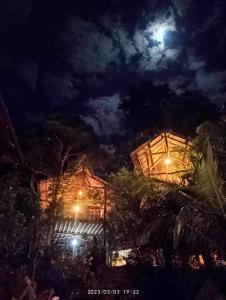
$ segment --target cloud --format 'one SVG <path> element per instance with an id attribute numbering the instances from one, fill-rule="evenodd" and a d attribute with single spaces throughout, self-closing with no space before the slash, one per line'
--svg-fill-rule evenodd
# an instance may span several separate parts
<path id="1" fill-rule="evenodd" d="M 215 95 L 219 97 L 219 95 L 220 91 L 224 89 L 226 85 L 226 71 L 217 71 L 217 70 L 209 72 L 204 70 L 199 70 L 196 74 L 196 76 L 195 77 L 198 88 L 208 95 L 209 97 L 213 98 L 216 96 Z"/>
<path id="2" fill-rule="evenodd" d="M 119 108 L 120 100 L 119 95 L 114 95 L 109 97 L 102 97 L 95 99 L 91 99 L 87 102 L 86 106 L 88 110 L 87 115 L 80 116 L 85 120 L 87 124 L 91 125 L 99 136 L 104 137 L 115 135 L 119 135 L 122 134 L 121 121 L 123 117 L 123 111 Z"/>
<path id="3" fill-rule="evenodd" d="M 3 92 L 8 89 L 12 103 L 25 102 L 27 107 L 32 102 L 41 102 L 45 109 L 48 101 L 52 102 L 52 108 L 70 105 L 81 112 L 84 106 L 87 110 L 87 114 L 83 116 L 89 124 L 93 126 L 99 135 L 111 135 L 120 131 L 120 121 L 122 114 L 118 108 L 119 94 L 128 92 L 128 85 L 139 84 L 142 80 L 151 79 L 156 83 L 167 83 L 177 92 L 188 89 L 198 89 L 215 100 L 225 97 L 224 87 L 226 83 L 225 64 L 225 40 L 226 33 L 223 15 L 226 4 L 224 0 L 211 1 L 204 7 L 200 6 L 200 1 L 184 0 L 160 1 L 139 1 L 132 3 L 130 9 L 123 0 L 110 0 L 102 5 L 99 13 L 97 4 L 92 3 L 96 13 L 91 15 L 86 8 L 86 1 L 77 3 L 77 9 L 73 11 L 68 9 L 69 5 L 61 4 L 54 7 L 46 3 L 40 8 L 31 5 L 34 0 L 21 0 L 20 6 L 14 0 L 9 0 L 7 6 L 7 12 L 4 19 L 0 21 L 0 31 L 10 30 L 5 35 L 10 43 L 4 46 L 0 55 L 0 63 L 1 71 L 0 82 Z M 166 33 L 165 46 L 161 46 L 153 40 L 153 30 L 164 24 L 172 31 Z M 37 19 L 43 15 L 42 7 L 50 9 L 56 13 L 57 18 L 44 17 L 42 26 L 37 26 Z M 33 39 L 42 49 L 34 49 L 34 45 L 29 45 L 28 35 L 35 33 Z M 21 39 L 22 43 L 18 48 L 18 52 L 11 48 Z M 16 39 L 10 38 L 16 35 L 18 28 L 21 35 Z M 32 6 L 32 13 L 36 18 L 29 18 Z M 16 31 L 10 36 L 13 27 L 17 27 Z M 48 27 L 46 35 L 42 32 Z M 59 11 L 62 6 L 66 10 Z M 60 22 L 56 23 L 59 16 Z"/>
<path id="4" fill-rule="evenodd" d="M 211 99 L 219 102 L 225 99 L 225 95 L 224 91 L 226 83 L 226 71 L 222 71 L 217 69 L 211 69 L 208 65 L 208 63 L 203 57 L 197 56 L 194 49 L 189 49 L 187 59 L 187 72 L 188 78 L 190 75 L 190 80 L 189 84 L 187 88 L 190 89 L 195 89 L 199 90 L 205 94 Z M 191 74 L 188 74 L 190 70 Z"/>
<path id="5" fill-rule="evenodd" d="M 72 78 L 66 75 L 59 75 L 52 73 L 44 73 L 40 79 L 38 84 L 42 94 L 50 101 L 51 101 L 52 106 L 55 107 L 64 104 L 64 105 L 69 101 L 73 99 L 78 93 L 78 91 L 75 86 L 74 81 L 73 83 Z"/>
<path id="6" fill-rule="evenodd" d="M 73 99 L 73 88 L 70 83 L 78 76 L 83 78 L 80 84 L 81 88 L 81 95 L 84 99 L 84 88 L 86 89 L 85 94 L 94 93 L 95 97 L 109 95 L 115 92 L 125 91 L 129 84 L 140 80 L 146 71 L 158 72 L 168 68 L 168 63 L 176 61 L 181 51 L 180 47 L 163 47 L 159 45 L 151 45 L 147 39 L 147 30 L 151 31 L 152 25 L 156 26 L 159 22 L 164 24 L 171 29 L 175 29 L 175 22 L 172 11 L 166 16 L 165 14 L 158 17 L 153 23 L 147 21 L 147 26 L 142 29 L 136 23 L 133 28 L 129 28 L 119 15 L 115 16 L 105 13 L 101 18 L 99 24 L 72 16 L 68 17 L 60 33 L 55 40 L 55 44 L 57 51 L 57 59 L 61 65 L 68 65 L 72 71 L 70 75 L 65 78 L 61 76 L 45 75 L 42 85 L 45 92 L 50 95 L 52 90 L 52 103 L 59 103 L 61 99 Z M 96 120 L 92 125 L 97 127 Z M 88 95 L 90 99 L 93 95 Z M 75 78 L 70 79 L 70 76 Z"/>
<path id="7" fill-rule="evenodd" d="M 181 75 L 174 75 L 176 76 L 171 76 L 168 81 L 169 85 L 170 88 L 174 91 L 179 94 L 185 89 L 189 86 L 190 80 L 187 76 Z"/>
<path id="8" fill-rule="evenodd" d="M 144 30 L 137 29 L 134 34 L 133 40 L 136 48 L 140 55 L 139 67 L 139 71 L 142 73 L 146 71 L 160 71 L 164 69 L 168 68 L 168 62 L 176 60 L 181 52 L 181 47 L 177 45 L 174 47 L 172 43 L 169 48 L 161 37 L 159 41 L 154 40 L 159 37 L 157 37 L 160 27 L 165 33 L 166 38 L 169 31 L 170 32 L 176 32 L 175 20 L 173 12 L 170 10 L 166 10 L 167 14 L 157 15 L 153 21 L 148 23 Z"/>
<path id="9" fill-rule="evenodd" d="M 173 4 L 177 12 L 177 13 L 180 17 L 184 17 L 186 14 L 191 4 L 191 0 L 182 0 L 184 1 L 178 0 L 172 0 L 172 4 Z"/>
<path id="10" fill-rule="evenodd" d="M 18 1 L 12 0 L 2 0 L 0 12 L 0 32 L 4 32 L 10 28 L 11 27 L 16 27 L 21 25 L 25 22 L 28 17 L 30 13 L 32 8 L 33 0 L 22 0 Z"/>
<path id="11" fill-rule="evenodd" d="M 130 34 L 124 23 L 122 22 L 120 17 L 113 19 L 110 15 L 106 13 L 101 19 L 101 23 L 104 29 L 107 29 L 114 43 L 115 47 L 119 47 L 118 48 L 119 53 L 123 54 L 123 55 L 125 59 L 124 64 L 129 64 L 132 57 L 137 54 L 137 50 L 134 44 L 134 42 L 131 38 Z"/>
<path id="12" fill-rule="evenodd" d="M 175 30 L 175 22 L 172 11 L 166 18 L 164 15 L 158 17 L 155 21 L 147 23 L 147 27 L 142 29 L 138 26 L 134 26 L 134 30 L 128 28 L 126 23 L 122 22 L 120 16 L 114 18 L 107 13 L 103 15 L 99 24 L 87 21 L 71 16 L 67 21 L 64 27 L 56 41 L 56 45 L 59 50 L 58 57 L 62 60 L 67 63 L 72 67 L 74 72 L 81 74 L 102 74 L 111 70 L 119 73 L 123 65 L 128 71 L 134 67 L 132 63 L 134 57 L 139 57 L 138 62 L 138 72 L 142 73 L 147 70 L 156 70 L 167 67 L 167 60 L 173 60 L 177 58 L 181 50 L 179 46 L 170 48 L 160 45 L 150 44 L 152 32 L 158 24 L 162 24 L 170 30 Z"/>
<path id="13" fill-rule="evenodd" d="M 72 66 L 74 72 L 81 74 L 102 73 L 106 72 L 108 67 L 113 63 L 118 63 L 118 58 L 119 52 L 117 48 L 118 47 L 114 47 L 113 40 L 103 33 L 102 33 L 100 29 L 96 24 L 80 19 L 77 17 L 70 17 L 67 21 L 65 27 L 60 34 L 56 42 L 57 47 L 60 49 L 59 58 L 68 63 Z"/>
<path id="14" fill-rule="evenodd" d="M 187 62 L 188 66 L 187 65 L 188 69 L 189 70 L 196 71 L 200 69 L 201 69 L 206 66 L 206 62 L 200 58 L 197 57 L 193 54 L 188 52 Z"/>

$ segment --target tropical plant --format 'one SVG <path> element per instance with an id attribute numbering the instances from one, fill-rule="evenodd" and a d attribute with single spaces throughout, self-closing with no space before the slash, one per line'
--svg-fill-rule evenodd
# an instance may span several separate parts
<path id="1" fill-rule="evenodd" d="M 226 220 L 225 208 L 226 200 L 224 194 L 223 194 L 221 177 L 218 173 L 218 164 L 216 160 L 214 159 L 213 152 L 212 148 L 209 142 L 207 142 L 207 147 L 206 154 L 202 159 L 198 177 L 197 188 L 200 194 L 204 196 L 206 201 L 212 207 L 219 210 L 224 216 Z"/>
<path id="2" fill-rule="evenodd" d="M 107 234 L 108 241 L 111 248 L 124 247 L 138 249 L 140 243 L 139 239 L 149 217 L 147 212 L 153 201 L 162 194 L 161 184 L 159 181 L 133 172 L 123 167 L 120 171 L 112 175 L 110 181 L 113 192 L 113 201 L 114 203 L 113 208 L 108 215 L 107 226 L 108 227 Z"/>
<path id="3" fill-rule="evenodd" d="M 111 231 L 117 236 L 129 236 L 137 242 L 132 245 L 135 247 L 149 245 L 154 249 L 159 248 L 163 249 L 166 266 L 172 265 L 172 256 L 175 251 L 180 253 L 181 258 L 186 266 L 189 255 L 202 253 L 207 265 L 211 264 L 210 254 L 216 249 L 223 254 L 226 249 L 226 244 L 222 238 L 226 231 L 225 204 L 225 199 L 222 187 L 222 183 L 217 169 L 217 165 L 210 143 L 205 141 L 206 148 L 205 153 L 198 154 L 196 181 L 191 185 L 186 186 L 168 185 L 163 186 L 162 183 L 154 181 L 149 178 L 138 175 L 123 169 L 117 174 L 112 176 L 112 186 L 115 193 L 115 208 L 111 213 L 110 220 L 118 226 L 111 226 Z"/>

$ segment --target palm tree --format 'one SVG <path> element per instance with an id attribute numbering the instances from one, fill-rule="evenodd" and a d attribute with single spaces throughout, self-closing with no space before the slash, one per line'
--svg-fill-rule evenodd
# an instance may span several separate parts
<path id="1" fill-rule="evenodd" d="M 179 187 L 178 186 L 165 191 L 161 197 L 155 198 L 155 201 L 150 202 L 148 213 L 149 218 L 145 220 L 146 224 L 139 240 L 142 245 L 149 243 L 154 245 L 157 243 L 164 249 L 167 256 L 172 256 L 173 249 L 178 249 L 184 261 L 189 254 L 202 253 L 207 266 L 211 264 L 210 254 L 215 248 L 223 254 L 226 249 L 226 244 L 222 238 L 226 232 L 225 197 L 223 193 L 222 184 L 218 173 L 216 160 L 214 158 L 212 148 L 208 141 L 206 153 L 202 156 L 197 173 L 197 180 L 194 186 Z"/>
<path id="2" fill-rule="evenodd" d="M 211 265 L 211 261 L 210 254 L 216 249 L 223 255 L 226 249 L 226 243 L 222 237 L 226 232 L 225 197 L 223 193 L 222 184 L 217 167 L 217 163 L 214 157 L 212 148 L 208 140 L 206 143 L 206 150 L 204 154 L 198 154 L 196 160 L 195 181 L 193 181 L 193 185 L 183 186 L 169 184 L 158 181 L 152 178 L 148 178 L 124 169 L 112 176 L 111 184 L 115 195 L 115 206 L 109 217 L 109 232 L 112 232 L 111 238 L 116 237 L 115 242 L 116 244 L 129 239 L 133 248 L 137 248 L 140 246 L 148 245 L 154 248 L 161 248 L 165 257 L 166 266 L 170 267 L 172 264 L 172 255 L 174 251 L 179 252 L 185 267 L 190 254 L 203 254 L 206 265 Z"/>

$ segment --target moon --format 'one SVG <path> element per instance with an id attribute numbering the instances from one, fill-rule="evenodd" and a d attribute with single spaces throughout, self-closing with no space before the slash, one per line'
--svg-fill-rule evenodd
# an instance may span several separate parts
<path id="1" fill-rule="evenodd" d="M 152 39 L 160 43 L 160 44 L 164 44 L 164 40 L 165 34 L 167 30 L 164 26 L 160 26 L 156 28 L 155 31 L 153 31 Z"/>
<path id="2" fill-rule="evenodd" d="M 149 25 L 149 26 L 146 32 L 148 32 L 149 35 L 152 40 L 157 42 L 158 43 L 157 47 L 163 48 L 164 47 L 164 43 L 165 37 L 167 33 L 167 32 L 172 30 L 175 31 L 175 25 L 168 22 L 162 22 L 160 23 L 156 22 Z"/>

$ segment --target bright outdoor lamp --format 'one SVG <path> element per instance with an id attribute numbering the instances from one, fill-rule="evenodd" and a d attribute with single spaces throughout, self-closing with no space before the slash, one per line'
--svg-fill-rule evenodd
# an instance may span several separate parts
<path id="1" fill-rule="evenodd" d="M 168 157 L 164 160 L 164 162 L 167 166 L 171 164 L 172 163 L 172 159 Z"/>
<path id="2" fill-rule="evenodd" d="M 80 213 L 80 206 L 79 205 L 75 205 L 74 207 L 74 211 L 78 213 L 79 211 Z"/>
<path id="3" fill-rule="evenodd" d="M 78 196 L 82 196 L 83 195 L 83 191 L 81 190 L 78 191 Z"/>
<path id="4" fill-rule="evenodd" d="M 78 242 L 76 238 L 75 238 L 71 241 L 71 245 L 74 247 L 78 245 Z"/>

